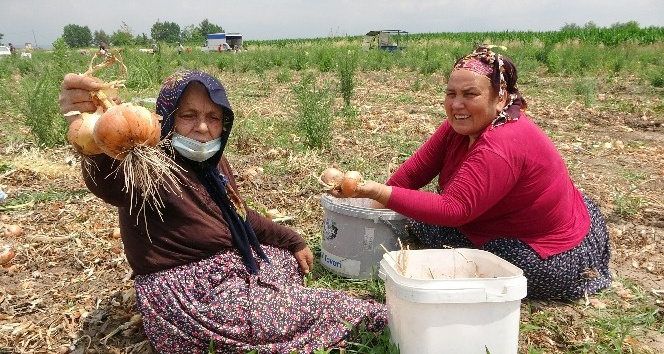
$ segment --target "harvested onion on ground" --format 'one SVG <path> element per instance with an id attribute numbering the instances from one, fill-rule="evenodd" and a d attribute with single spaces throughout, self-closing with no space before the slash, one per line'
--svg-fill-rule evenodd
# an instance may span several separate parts
<path id="1" fill-rule="evenodd" d="M 0 249 L 0 266 L 4 265 L 12 261 L 16 254 L 14 250 L 9 246 L 7 245 L 3 245 Z"/>
<path id="2" fill-rule="evenodd" d="M 173 171 L 181 168 L 159 147 L 160 139 L 160 117 L 143 107 L 127 103 L 117 105 L 108 97 L 116 94 L 119 87 L 122 87 L 123 80 L 102 83 L 102 91 L 91 92 L 92 100 L 98 107 L 96 113 L 82 113 L 75 121 L 70 124 L 67 136 L 69 141 L 81 155 L 93 155 L 103 153 L 121 162 L 119 167 L 124 175 L 126 190 L 130 193 L 132 201 L 131 207 L 138 206 L 140 211 L 144 211 L 146 203 L 161 215 L 163 203 L 158 194 L 159 187 L 170 192 L 180 192 L 180 182 Z M 116 63 L 120 65 L 126 75 L 126 68 L 119 58 L 112 54 L 98 54 L 94 56 L 89 68 L 83 75 L 92 77 L 95 72 Z M 104 56 L 104 61 L 94 66 L 93 61 L 100 56 Z M 71 112 L 66 115 L 80 113 Z"/>
<path id="3" fill-rule="evenodd" d="M 10 224 L 8 225 L 4 225 L 2 226 L 3 232 L 5 237 L 16 237 L 20 236 L 23 232 L 22 228 L 18 225 L 14 224 Z"/>
<path id="4" fill-rule="evenodd" d="M 323 171 L 323 173 L 319 176 L 318 181 L 322 185 L 324 190 L 328 192 L 337 191 L 345 198 L 354 197 L 357 195 L 357 187 L 363 184 L 364 180 L 361 174 L 357 171 L 348 171 L 344 173 L 343 171 L 335 167 L 330 167 Z"/>

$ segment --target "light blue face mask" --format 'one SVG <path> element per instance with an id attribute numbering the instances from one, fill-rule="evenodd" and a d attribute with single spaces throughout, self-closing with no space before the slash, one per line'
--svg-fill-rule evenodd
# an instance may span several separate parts
<path id="1" fill-rule="evenodd" d="M 191 160 L 199 162 L 207 160 L 220 150 L 221 146 L 221 137 L 204 143 L 181 135 L 173 132 L 172 137 L 172 147 L 176 150 L 184 157 Z"/>

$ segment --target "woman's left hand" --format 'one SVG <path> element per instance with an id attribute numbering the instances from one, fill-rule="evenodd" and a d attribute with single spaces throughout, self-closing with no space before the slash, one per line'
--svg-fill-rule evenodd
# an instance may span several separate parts
<path id="1" fill-rule="evenodd" d="M 305 274 L 309 273 L 313 266 L 313 254 L 309 247 L 306 247 L 301 250 L 294 252 L 294 256 L 298 262 L 300 267 Z"/>

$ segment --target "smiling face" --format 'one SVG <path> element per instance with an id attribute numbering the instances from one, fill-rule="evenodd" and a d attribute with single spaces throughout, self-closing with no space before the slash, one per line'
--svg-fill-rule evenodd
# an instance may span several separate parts
<path id="1" fill-rule="evenodd" d="M 485 76 L 469 70 L 462 69 L 458 70 L 453 70 L 448 81 L 444 103 L 446 113 L 452 127 L 457 133 L 469 136 L 471 145 L 481 133 L 493 120 L 504 107 L 506 99 L 500 99 L 497 94 L 492 88 L 489 79 Z"/>
<path id="2" fill-rule="evenodd" d="M 198 82 L 192 81 L 184 91 L 181 97 L 177 108 L 174 113 L 175 118 L 174 131 L 179 134 L 201 142 L 206 142 L 220 137 L 223 129 L 223 112 L 222 107 L 218 105 L 211 100 L 205 87 Z"/>

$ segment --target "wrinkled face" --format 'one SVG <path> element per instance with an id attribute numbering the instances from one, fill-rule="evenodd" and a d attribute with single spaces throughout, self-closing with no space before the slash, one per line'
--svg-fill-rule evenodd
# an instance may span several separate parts
<path id="1" fill-rule="evenodd" d="M 201 142 L 206 142 L 220 137 L 223 129 L 223 112 L 222 108 L 211 100 L 205 87 L 198 82 L 192 81 L 184 91 L 181 97 L 177 108 L 174 113 L 175 118 L 174 125 L 174 131 L 179 134 Z"/>
<path id="2" fill-rule="evenodd" d="M 472 143 L 481 133 L 496 117 L 503 108 L 506 100 L 499 98 L 496 92 L 492 89 L 490 81 L 487 77 L 469 70 L 460 69 L 452 71 L 447 87 L 444 103 L 445 108 L 448 119 L 455 131 L 460 134 L 469 136 Z"/>

